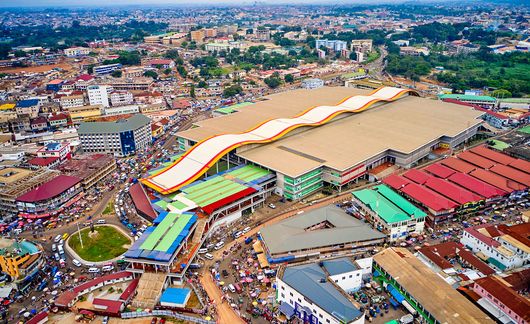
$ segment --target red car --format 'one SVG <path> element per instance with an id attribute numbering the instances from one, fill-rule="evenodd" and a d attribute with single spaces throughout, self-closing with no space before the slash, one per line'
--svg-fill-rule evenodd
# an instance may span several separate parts
<path id="1" fill-rule="evenodd" d="M 156 317 L 151 320 L 151 324 L 156 324 L 157 322 L 157 318 Z"/>

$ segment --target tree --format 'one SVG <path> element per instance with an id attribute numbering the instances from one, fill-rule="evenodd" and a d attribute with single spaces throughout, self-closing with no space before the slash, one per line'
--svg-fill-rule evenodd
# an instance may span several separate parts
<path id="1" fill-rule="evenodd" d="M 149 71 L 144 72 L 144 76 L 146 77 L 150 77 L 156 80 L 158 78 L 158 74 L 154 71 L 153 70 L 149 70 Z"/>
<path id="2" fill-rule="evenodd" d="M 233 85 L 224 89 L 223 93 L 223 97 L 225 97 L 226 98 L 235 96 L 235 95 L 243 93 L 243 90 L 241 86 L 236 84 L 237 85 Z"/>
<path id="3" fill-rule="evenodd" d="M 192 85 L 190 91 L 190 97 L 192 98 L 196 98 L 195 91 L 195 85 Z"/>
<path id="4" fill-rule="evenodd" d="M 179 58 L 180 58 L 177 50 L 175 49 L 170 49 L 172 50 L 168 50 L 165 54 L 165 57 L 169 59 L 175 60 Z"/>
<path id="5" fill-rule="evenodd" d="M 353 51 L 353 53 L 352 51 L 349 55 L 349 59 L 355 61 L 357 60 L 357 53 Z"/>
<path id="6" fill-rule="evenodd" d="M 93 74 L 94 66 L 93 64 L 92 64 L 88 66 L 87 69 L 87 73 L 89 74 Z"/>
<path id="7" fill-rule="evenodd" d="M 286 76 L 285 74 L 284 80 L 285 82 L 292 83 L 294 82 L 294 76 L 291 74 L 287 74 Z"/>
<path id="8" fill-rule="evenodd" d="M 510 91 L 503 89 L 498 89 L 493 91 L 493 96 L 497 98 L 508 98 L 512 97 L 512 93 Z"/>
<path id="9" fill-rule="evenodd" d="M 121 78 L 122 76 L 122 71 L 120 70 L 114 70 L 113 72 L 112 70 L 111 76 L 115 78 Z"/>
<path id="10" fill-rule="evenodd" d="M 277 77 L 272 76 L 265 79 L 264 78 L 264 82 L 271 88 L 274 89 L 281 85 L 281 80 Z"/>
<path id="11" fill-rule="evenodd" d="M 171 74 L 172 70 L 171 68 L 168 68 L 166 69 L 162 72 L 166 75 L 167 75 Z"/>
<path id="12" fill-rule="evenodd" d="M 177 71 L 182 78 L 186 78 L 187 76 L 187 72 L 183 65 L 178 65 L 177 67 Z"/>
<path id="13" fill-rule="evenodd" d="M 208 86 L 208 85 L 204 80 L 200 80 L 198 83 L 197 87 L 200 88 L 207 88 Z"/>

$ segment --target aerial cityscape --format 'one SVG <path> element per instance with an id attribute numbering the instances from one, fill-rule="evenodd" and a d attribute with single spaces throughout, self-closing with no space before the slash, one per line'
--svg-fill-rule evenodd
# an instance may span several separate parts
<path id="1" fill-rule="evenodd" d="M 3 0 L 0 9 L 0 323 L 54 323 L 153 324 L 172 323 L 227 324 L 245 323 L 376 324 L 530 323 L 530 3 L 524 0 L 404 1 L 293 1 L 125 0 L 107 1 Z"/>

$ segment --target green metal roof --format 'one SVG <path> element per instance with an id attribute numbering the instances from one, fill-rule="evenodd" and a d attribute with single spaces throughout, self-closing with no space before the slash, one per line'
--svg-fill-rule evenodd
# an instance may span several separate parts
<path id="1" fill-rule="evenodd" d="M 78 130 L 78 135 L 91 134 L 95 134 L 116 133 L 135 130 L 146 125 L 150 125 L 151 121 L 149 118 L 141 114 L 136 114 L 131 117 L 127 119 L 123 119 L 115 122 L 84 122 L 80 123 Z"/>
<path id="2" fill-rule="evenodd" d="M 517 130 L 520 132 L 521 132 L 525 133 L 530 134 L 530 125 L 523 127 Z"/>
<path id="3" fill-rule="evenodd" d="M 495 144 L 491 146 L 496 149 L 501 151 L 507 148 L 511 147 L 511 145 L 502 141 L 494 139 L 491 140 L 489 140 Z"/>
<path id="4" fill-rule="evenodd" d="M 224 107 L 219 108 L 214 111 L 217 112 L 224 114 L 230 114 L 238 111 L 238 107 L 239 108 L 251 105 L 254 104 L 251 102 L 244 102 L 236 104 L 230 106 Z"/>
<path id="5" fill-rule="evenodd" d="M 410 219 L 409 215 L 404 212 L 381 195 L 375 191 L 370 189 L 364 189 L 359 191 L 353 192 L 354 196 L 366 205 L 374 212 L 380 216 L 387 223 L 394 223 L 404 221 L 406 221 Z"/>
<path id="6" fill-rule="evenodd" d="M 417 218 L 426 216 L 426 213 L 421 210 L 391 189 L 385 185 L 380 185 L 370 189 L 365 189 L 351 193 L 358 199 L 366 205 L 374 212 L 378 214 L 383 220 L 389 224 L 408 220 L 412 217 Z"/>
<path id="7" fill-rule="evenodd" d="M 374 188 L 379 192 L 379 193 L 388 199 L 394 204 L 398 206 L 400 209 L 404 210 L 407 214 L 415 217 L 416 218 L 421 217 L 425 217 L 428 215 L 424 211 L 414 205 L 405 198 L 396 192 L 386 185 L 379 185 Z"/>
<path id="8" fill-rule="evenodd" d="M 504 98 L 503 99 L 499 99 L 497 100 L 501 102 L 514 103 L 530 103 L 530 98 Z"/>
<path id="9" fill-rule="evenodd" d="M 466 95 L 463 94 L 442 94 L 437 96 L 442 100 L 445 99 L 468 100 L 471 101 L 476 100 L 485 101 L 496 102 L 497 99 L 493 97 L 489 96 Z"/>

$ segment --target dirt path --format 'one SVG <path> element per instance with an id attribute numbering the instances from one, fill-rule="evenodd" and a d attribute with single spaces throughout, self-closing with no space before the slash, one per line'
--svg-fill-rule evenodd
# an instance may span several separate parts
<path id="1" fill-rule="evenodd" d="M 232 324 L 241 323 L 245 323 L 235 312 L 229 305 L 228 302 L 221 302 L 221 292 L 214 282 L 211 276 L 207 271 L 201 276 L 200 281 L 203 287 L 207 293 L 210 299 L 213 300 L 217 311 L 218 318 L 217 323 L 228 323 Z"/>

